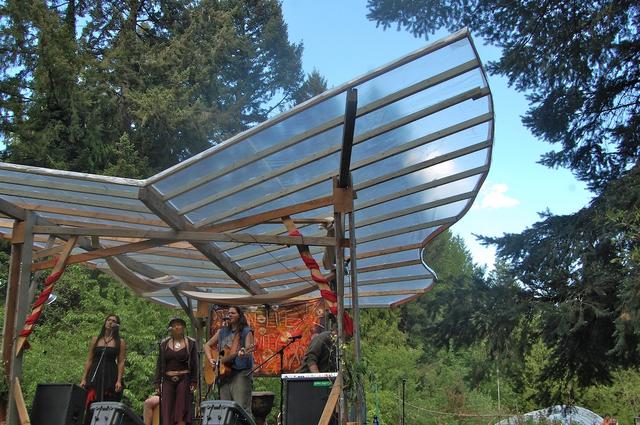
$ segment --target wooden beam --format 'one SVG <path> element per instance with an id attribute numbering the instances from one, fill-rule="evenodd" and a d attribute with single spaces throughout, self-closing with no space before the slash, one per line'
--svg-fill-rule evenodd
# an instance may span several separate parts
<path id="1" fill-rule="evenodd" d="M 149 213 L 149 211 L 141 205 L 136 203 L 130 203 L 114 201 L 108 201 L 101 199 L 92 199 L 80 194 L 77 196 L 65 195 L 65 202 L 72 204 L 100 207 L 126 211 L 133 211 L 145 213 Z M 52 201 L 58 201 L 59 199 L 55 194 L 42 192 L 37 192 L 24 189 L 4 189 L 0 188 L 0 194 L 23 197 L 32 199 L 36 199 Z"/>
<path id="2" fill-rule="evenodd" d="M 74 264 L 127 253 L 141 251 L 153 247 L 166 244 L 169 241 L 161 239 L 153 239 L 109 248 L 99 249 L 85 253 L 73 255 L 69 257 L 66 264 Z M 34 264 L 30 267 L 32 271 L 47 269 L 56 266 L 57 262 L 55 258 L 50 260 Z"/>
<path id="3" fill-rule="evenodd" d="M 393 247 L 380 250 L 371 251 L 357 254 L 357 259 L 364 259 L 392 254 L 409 250 L 418 249 L 422 248 L 420 243 L 414 243 L 416 244 L 411 244 Z"/>
<path id="4" fill-rule="evenodd" d="M 355 195 L 351 186 L 348 186 L 344 188 L 338 187 L 338 176 L 334 176 L 333 181 L 333 201 L 334 211 L 345 213 L 353 211 L 354 197 Z"/>
<path id="5" fill-rule="evenodd" d="M 16 332 L 26 319 L 29 306 L 29 289 L 31 281 L 31 277 L 30 266 L 32 261 L 33 245 L 33 234 L 32 230 L 37 218 L 36 214 L 29 212 L 26 215 L 24 223 L 25 227 L 24 241 L 20 246 L 21 253 L 20 258 L 18 283 L 16 293 L 17 293 L 14 326 L 14 332 Z M 22 377 L 22 354 L 14 358 L 15 346 L 14 344 L 14 352 L 11 353 L 12 360 L 10 370 L 10 377 L 9 381 L 13 387 L 15 379 Z M 9 392 L 7 425 L 16 425 L 18 421 L 18 414 L 14 400 L 14 388 L 11 388 Z"/>
<path id="6" fill-rule="evenodd" d="M 321 416 L 319 420 L 318 425 L 329 425 L 330 422 L 343 389 L 342 386 L 342 375 L 339 373 L 337 376 L 325 405 Z"/>
<path id="7" fill-rule="evenodd" d="M 316 285 L 308 285 L 280 291 L 269 292 L 265 294 L 252 295 L 248 296 L 230 296 L 227 294 L 215 294 L 199 291 L 180 291 L 189 297 L 200 301 L 204 301 L 219 304 L 226 304 L 249 305 L 277 303 L 297 297 L 317 290 Z"/>
<path id="8" fill-rule="evenodd" d="M 11 370 L 16 322 L 16 311 L 18 294 L 21 258 L 22 252 L 21 243 L 13 243 L 11 246 L 11 253 L 8 278 L 3 330 L 2 355 L 4 366 L 4 372 L 7 379 L 9 379 Z M 14 231 L 18 227 L 20 222 L 16 221 L 14 224 Z"/>
<path id="9" fill-rule="evenodd" d="M 258 235 L 242 233 L 217 233 L 202 231 L 152 231 L 140 229 L 106 228 L 78 228 L 55 226 L 35 226 L 34 232 L 42 234 L 96 236 L 164 239 L 166 243 L 173 241 L 205 242 L 206 241 L 251 243 L 260 244 L 293 245 L 302 244 L 316 246 L 335 246 L 334 238 L 325 237 L 297 236 Z M 348 239 L 343 239 L 340 244 L 348 246 Z"/>
<path id="10" fill-rule="evenodd" d="M 397 262 L 376 264 L 376 265 L 359 268 L 356 269 L 358 273 L 365 273 L 374 271 L 385 270 L 395 268 L 399 268 L 414 265 L 418 265 L 423 264 L 419 258 L 414 260 L 408 260 Z"/>
<path id="11" fill-rule="evenodd" d="M 3 169 L 16 172 L 26 173 L 46 176 L 49 177 L 68 178 L 69 179 L 111 184 L 117 185 L 138 186 L 141 181 L 133 179 L 83 173 L 62 170 L 58 170 L 32 166 L 0 162 L 0 169 Z"/>
<path id="12" fill-rule="evenodd" d="M 14 397 L 18 414 L 18 417 L 21 425 L 30 425 L 30 420 L 29 416 L 24 399 L 21 387 L 19 378 L 16 377 L 13 385 L 14 391 Z"/>
<path id="13" fill-rule="evenodd" d="M 24 209 L 59 214 L 74 217 L 85 217 L 89 216 L 93 218 L 112 221 L 161 227 L 168 227 L 166 223 L 156 218 L 152 218 L 146 219 L 142 217 L 131 215 L 130 211 L 122 211 L 122 214 L 117 214 L 114 212 L 106 212 L 93 210 L 91 211 L 85 211 L 46 204 L 38 203 L 21 199 L 19 206 Z M 155 217 L 150 213 L 146 214 Z"/>
<path id="14" fill-rule="evenodd" d="M 118 197 L 136 199 L 136 195 L 137 191 L 133 190 L 124 190 L 113 186 L 109 187 L 105 185 L 94 185 L 88 184 L 84 181 L 80 180 L 71 179 L 64 182 L 59 180 L 52 182 L 47 175 L 44 179 L 37 179 L 2 175 L 3 182 L 10 183 L 20 186 L 25 186 L 48 189 L 63 190 L 67 192 L 71 192 L 102 195 L 114 197 Z"/>
<path id="15" fill-rule="evenodd" d="M 362 228 L 366 226 L 390 220 L 412 214 L 418 212 L 424 211 L 460 201 L 472 199 L 476 192 L 467 192 L 465 193 L 459 194 L 429 202 L 420 204 L 404 209 L 395 210 L 389 213 L 380 215 L 363 220 L 358 223 L 358 227 Z"/>
<path id="16" fill-rule="evenodd" d="M 275 219 L 290 215 L 308 211 L 327 206 L 332 205 L 333 199 L 330 195 L 326 197 L 319 198 L 309 201 L 293 205 L 246 217 L 200 228 L 198 229 L 215 232 L 222 232 L 235 229 L 247 227 L 263 223 Z M 281 220 L 277 223 L 282 224 Z"/>
<path id="17" fill-rule="evenodd" d="M 454 223 L 457 219 L 456 217 L 452 217 L 448 218 L 435 220 L 429 222 L 423 223 L 416 225 L 398 229 L 392 229 L 388 231 L 363 237 L 359 241 L 360 244 L 389 237 L 398 235 L 406 233 L 410 233 L 419 230 L 423 230 L 432 227 L 436 227 L 442 225 L 450 225 Z"/>
<path id="18" fill-rule="evenodd" d="M 33 260 L 56 255 L 63 249 L 64 245 L 56 245 L 58 246 L 53 246 L 49 248 L 44 248 L 34 252 L 33 256 Z M 33 267 L 32 270 L 33 272 Z"/>
<path id="19" fill-rule="evenodd" d="M 326 220 L 322 218 L 291 218 L 292 221 L 296 224 L 322 224 L 326 222 Z M 263 222 L 266 224 L 282 224 L 282 220 L 271 220 Z"/>
<path id="20" fill-rule="evenodd" d="M 247 291 L 252 294 L 260 294 L 266 292 L 258 283 L 251 279 L 248 273 L 232 260 L 230 256 L 221 250 L 212 243 L 194 242 L 191 244 L 221 269 Z M 168 205 L 163 202 L 159 193 L 153 186 L 149 185 L 140 189 L 139 194 L 139 198 L 145 205 L 173 228 L 179 230 L 191 230 L 195 227 L 183 217 L 179 215 Z"/>
<path id="21" fill-rule="evenodd" d="M 11 236 L 11 243 L 14 244 L 23 244 L 25 239 L 25 222 L 23 221 L 16 221 L 16 222 L 13 228 Z"/>
<path id="22" fill-rule="evenodd" d="M 424 289 L 415 290 L 409 289 L 410 290 L 404 289 L 397 289 L 399 290 L 377 291 L 373 291 L 363 292 L 359 294 L 360 298 L 365 297 L 380 297 L 387 296 L 408 295 L 413 296 L 413 295 L 425 293 Z M 351 298 L 351 294 L 347 294 L 344 298 Z"/>
<path id="23" fill-rule="evenodd" d="M 52 271 L 52 275 L 63 271 L 67 263 L 67 261 L 79 237 L 75 236 L 70 238 L 65 245 L 60 257 L 56 263 Z M 17 357 L 21 355 L 27 337 L 23 336 L 19 336 L 16 343 L 15 355 Z M 28 324 L 23 328 L 26 330 L 31 330 L 36 324 Z M 43 309 L 43 304 L 33 311 L 36 312 Z"/>
<path id="24" fill-rule="evenodd" d="M 10 202 L 4 199 L 0 198 L 0 212 L 7 215 L 12 218 L 23 221 L 26 219 L 26 213 L 25 209 L 21 208 Z"/>
<path id="25" fill-rule="evenodd" d="M 253 279 L 261 279 L 275 276 L 287 273 L 291 273 L 301 271 L 307 271 L 307 265 L 300 265 L 298 266 L 294 266 L 286 268 L 280 269 L 259 273 L 253 274 L 251 275 Z"/>
<path id="26" fill-rule="evenodd" d="M 358 184 L 353 188 L 357 191 L 365 189 L 391 180 L 403 176 L 464 156 L 474 152 L 489 148 L 492 143 L 488 140 L 456 150 L 447 153 L 437 157 L 426 160 L 408 167 L 390 172 Z M 468 170 L 420 185 L 406 189 L 405 191 L 413 190 L 413 194 L 419 188 L 428 188 L 436 182 L 440 182 L 434 186 L 440 186 L 449 182 L 457 181 L 470 176 L 479 174 L 488 171 L 488 165 L 484 165 L 470 170 Z M 404 193 L 402 191 L 397 193 Z"/>
<path id="27" fill-rule="evenodd" d="M 421 280 L 432 279 L 432 276 L 422 275 L 414 275 L 410 276 L 397 276 L 385 278 L 378 278 L 376 279 L 362 280 L 357 283 L 360 287 L 372 285 L 377 285 L 387 283 L 410 281 Z"/>

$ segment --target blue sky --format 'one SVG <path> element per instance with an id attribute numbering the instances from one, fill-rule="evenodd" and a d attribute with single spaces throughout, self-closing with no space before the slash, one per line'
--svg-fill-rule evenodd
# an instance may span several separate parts
<path id="1" fill-rule="evenodd" d="M 583 184 L 576 180 L 569 171 L 562 169 L 555 170 L 536 164 L 541 155 L 553 147 L 538 140 L 522 125 L 520 117 L 526 112 L 528 105 L 524 95 L 509 87 L 505 78 L 489 75 L 489 82 L 494 98 L 495 116 L 495 140 L 491 170 L 472 208 L 463 219 L 452 227 L 453 232 L 463 237 L 476 263 L 493 267 L 494 250 L 481 246 L 472 235 L 474 233 L 493 236 L 522 231 L 538 220 L 538 213 L 548 209 L 555 214 L 571 213 L 585 206 L 592 197 Z M 304 42 L 303 66 L 307 74 L 316 68 L 327 80 L 329 87 L 337 86 L 369 71 L 418 49 L 440 38 L 444 33 L 432 37 L 428 40 L 416 38 L 404 30 L 396 31 L 395 26 L 385 31 L 367 19 L 366 0 L 283 0 L 282 7 L 291 42 Z M 490 46 L 483 46 L 482 40 L 475 38 L 476 44 L 483 63 L 499 58 L 499 50 Z"/>

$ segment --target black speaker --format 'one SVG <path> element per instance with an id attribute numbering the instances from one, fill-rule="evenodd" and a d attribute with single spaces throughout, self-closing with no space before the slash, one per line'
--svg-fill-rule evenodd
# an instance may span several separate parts
<path id="1" fill-rule="evenodd" d="M 90 407 L 93 417 L 92 415 L 91 425 L 144 425 L 144 422 L 130 409 L 122 403 L 118 402 L 93 402 Z"/>
<path id="2" fill-rule="evenodd" d="M 284 425 L 317 424 L 322 415 L 334 382 L 338 373 L 298 373 L 296 374 L 283 374 L 282 378 L 284 382 L 285 391 L 284 400 Z M 329 423 L 333 425 L 337 424 L 335 414 Z"/>
<path id="3" fill-rule="evenodd" d="M 202 421 L 201 425 L 256 425 L 255 423 L 240 405 L 233 401 L 225 400 L 212 400 L 202 402 L 201 406 L 202 414 Z"/>
<path id="4" fill-rule="evenodd" d="M 86 397 L 86 391 L 82 388 L 73 384 L 38 384 L 33 402 L 31 414 L 31 425 L 82 425 L 84 417 L 84 413 Z"/>

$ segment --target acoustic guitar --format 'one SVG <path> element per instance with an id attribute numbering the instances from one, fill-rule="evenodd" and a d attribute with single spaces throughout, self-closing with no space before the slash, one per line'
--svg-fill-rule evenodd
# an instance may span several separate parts
<path id="1" fill-rule="evenodd" d="M 227 345 L 221 351 L 211 350 L 212 356 L 213 359 L 217 359 L 217 367 L 216 369 L 204 355 L 204 366 L 203 368 L 205 381 L 207 385 L 211 385 L 218 379 L 223 378 L 231 374 L 232 370 L 232 364 L 234 360 L 242 350 L 245 355 L 253 353 L 256 345 L 244 348 L 240 348 L 240 339 L 237 334 L 234 338 L 231 347 Z"/>

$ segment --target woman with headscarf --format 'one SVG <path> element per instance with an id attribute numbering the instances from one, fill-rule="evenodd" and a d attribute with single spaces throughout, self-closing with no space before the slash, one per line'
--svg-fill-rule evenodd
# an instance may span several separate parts
<path id="1" fill-rule="evenodd" d="M 185 335 L 186 323 L 183 319 L 175 317 L 169 323 L 169 330 L 171 335 L 162 341 L 160 345 L 155 378 L 156 389 L 160 397 L 161 425 L 191 425 L 193 421 L 192 414 L 193 393 L 197 385 L 198 373 L 198 353 L 196 341 Z"/>

